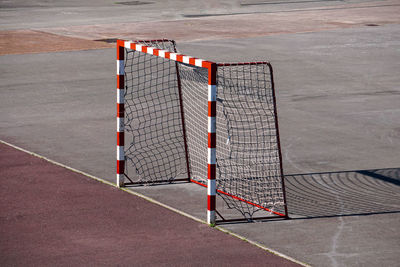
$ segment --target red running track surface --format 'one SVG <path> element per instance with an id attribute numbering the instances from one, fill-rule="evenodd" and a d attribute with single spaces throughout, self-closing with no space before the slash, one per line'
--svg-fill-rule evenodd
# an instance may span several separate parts
<path id="1" fill-rule="evenodd" d="M 66 266 L 83 266 L 115 265 L 148 266 L 162 265 L 173 266 L 197 266 L 201 265 L 226 266 L 299 266 L 294 263 L 272 254 L 246 242 L 128 193 L 21 151 L 0 143 L 0 265 L 5 266 Z"/>

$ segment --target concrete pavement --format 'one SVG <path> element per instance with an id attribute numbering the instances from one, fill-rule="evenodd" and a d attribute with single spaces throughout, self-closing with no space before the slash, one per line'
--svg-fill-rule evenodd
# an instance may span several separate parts
<path id="1" fill-rule="evenodd" d="M 160 25 L 160 20 L 169 20 L 169 24 L 182 27 L 178 49 L 183 53 L 216 61 L 234 61 L 266 59 L 272 62 L 275 74 L 285 173 L 288 177 L 289 211 L 294 220 L 222 225 L 223 227 L 273 249 L 315 266 L 397 266 L 400 240 L 397 229 L 400 225 L 398 194 L 400 137 L 398 128 L 400 115 L 399 65 L 400 29 L 395 15 L 399 7 L 397 1 L 305 2 L 265 4 L 260 1 L 247 1 L 235 6 L 225 2 L 218 2 L 218 8 L 212 11 L 206 9 L 214 3 L 208 2 L 200 9 L 197 3 L 191 2 L 181 10 L 171 1 L 165 6 L 160 4 L 124 5 L 90 1 L 72 3 L 64 7 L 61 2 L 43 7 L 44 2 L 14 2 L 13 6 L 2 0 L 0 9 L 3 31 L 26 30 L 41 34 L 52 34 L 52 42 L 72 43 L 71 37 L 76 45 L 74 49 L 61 45 L 55 50 L 46 50 L 46 44 L 38 51 L 22 54 L 26 47 L 12 55 L 8 52 L 0 57 L 0 139 L 4 140 L 109 181 L 115 181 L 115 52 L 113 48 L 84 51 L 92 44 L 110 46 L 94 39 L 126 35 L 120 37 L 148 37 L 155 32 L 141 32 L 135 22 L 140 22 L 150 26 Z M 135 190 L 203 220 L 205 215 L 205 190 L 195 185 L 177 185 L 131 188 Z M 238 21 L 245 20 L 275 24 L 274 31 L 256 28 L 251 33 L 251 22 L 243 31 L 235 32 L 228 22 Z M 200 37 L 188 30 L 194 23 L 220 25 L 216 32 L 211 28 Z M 128 23 L 122 32 L 113 32 L 109 24 L 119 20 Z M 208 16 L 213 14 L 259 12 L 265 15 Z M 319 13 L 321 19 L 313 25 L 301 25 L 309 17 L 314 20 Z M 330 25 L 329 30 L 320 25 Z M 310 27 L 305 34 L 304 26 Z M 218 205 L 223 209 L 222 200 Z"/>

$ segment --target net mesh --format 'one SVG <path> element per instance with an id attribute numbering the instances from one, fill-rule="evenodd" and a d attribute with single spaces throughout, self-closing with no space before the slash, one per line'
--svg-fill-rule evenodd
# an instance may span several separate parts
<path id="1" fill-rule="evenodd" d="M 175 62 L 143 53 L 138 52 L 125 48 L 125 162 L 125 174 L 133 183 L 155 183 L 163 181 L 172 181 L 179 177 L 183 178 L 188 177 L 185 156 L 185 150 L 178 88 L 177 69 Z M 176 51 L 174 42 L 168 41 L 141 41 L 142 44 L 174 52 Z"/>
<path id="2" fill-rule="evenodd" d="M 242 212 L 244 216 L 250 218 L 255 212 L 266 208 L 272 211 L 284 212 L 284 196 L 283 192 L 277 129 L 276 124 L 275 103 L 270 65 L 262 63 L 262 64 L 218 66 L 217 110 L 217 189 L 228 194 L 219 193 L 230 208 L 234 208 Z"/>
<path id="3" fill-rule="evenodd" d="M 207 184 L 208 108 L 208 70 L 131 50 L 126 50 L 125 79 L 126 90 L 125 95 L 125 126 L 126 136 L 125 155 L 127 163 L 126 173 L 131 180 L 144 183 L 155 183 L 161 181 L 172 181 L 180 177 L 189 177 L 185 154 L 184 129 L 182 124 L 179 85 L 181 89 L 190 169 L 190 178 L 203 184 Z M 216 182 L 219 196 L 224 200 L 228 207 L 239 211 L 247 218 L 251 218 L 258 210 L 284 211 L 284 198 L 276 123 L 275 104 L 270 65 L 265 63 L 261 64 L 235 64 L 218 66 L 217 85 L 217 175 Z M 167 42 L 143 43 L 143 44 L 175 52 L 174 43 Z"/>
<path id="4" fill-rule="evenodd" d="M 284 212 L 284 200 L 282 184 L 282 177 L 275 119 L 275 105 L 269 64 L 255 64 L 253 65 L 239 65 L 219 66 L 217 78 L 217 152 L 216 156 L 217 164 L 217 176 L 216 181 L 218 193 L 224 200 L 229 207 L 239 211 L 247 218 L 251 218 L 255 212 L 266 209 L 279 212 Z M 190 159 L 191 178 L 203 184 L 207 184 L 207 141 L 208 99 L 206 86 L 208 75 L 207 70 L 195 67 L 180 64 L 179 69 L 183 91 L 184 110 Z"/>
<path id="5" fill-rule="evenodd" d="M 184 108 L 185 120 L 187 135 L 187 142 L 189 154 L 190 164 L 191 179 L 207 185 L 207 176 L 208 134 L 208 81 L 208 73 L 207 69 L 181 64 L 179 64 L 179 69 L 183 91 L 182 89 Z"/>

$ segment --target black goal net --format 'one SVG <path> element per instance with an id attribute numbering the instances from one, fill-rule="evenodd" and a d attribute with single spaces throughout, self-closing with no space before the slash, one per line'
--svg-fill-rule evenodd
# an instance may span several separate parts
<path id="1" fill-rule="evenodd" d="M 208 130 L 208 73 L 207 69 L 183 63 L 146 53 L 125 49 L 125 174 L 131 182 L 147 184 L 185 180 L 207 185 Z M 216 165 L 217 169 L 216 183 L 218 194 L 226 203 L 228 207 L 238 210 L 247 218 L 252 218 L 257 211 L 265 211 L 282 216 L 288 214 L 286 210 L 277 118 L 272 68 L 268 62 L 249 63 L 218 64 L 217 71 Z M 141 44 L 176 53 L 175 42 L 164 41 L 140 42 Z"/>

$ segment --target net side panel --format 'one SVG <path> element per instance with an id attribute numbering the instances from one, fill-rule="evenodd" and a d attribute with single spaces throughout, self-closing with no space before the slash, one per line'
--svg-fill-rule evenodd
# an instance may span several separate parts
<path id="1" fill-rule="evenodd" d="M 208 70 L 203 68 L 196 67 L 183 64 L 179 64 L 179 69 L 182 86 L 183 102 L 185 118 L 189 156 L 191 176 L 191 179 L 206 185 L 208 176 L 207 169 L 207 163 L 208 131 L 207 127 L 208 123 L 208 93 L 207 89 L 208 83 Z"/>
<path id="2" fill-rule="evenodd" d="M 217 189 L 228 206 L 238 210 L 246 217 L 252 217 L 254 213 L 265 208 L 272 211 L 284 212 L 283 174 L 281 173 L 279 143 L 276 125 L 275 102 L 272 81 L 272 74 L 268 64 L 250 64 L 248 65 L 238 65 L 218 66 L 217 117 Z"/>
<path id="3" fill-rule="evenodd" d="M 125 169 L 125 175 L 132 181 L 136 183 L 156 183 L 162 181 L 172 181 L 178 178 L 188 178 L 186 165 L 184 141 L 178 87 L 177 68 L 174 61 L 125 48 L 125 157 L 126 162 Z M 176 52 L 174 43 L 165 41 L 142 41 L 142 45 L 150 45 L 156 48 Z"/>

